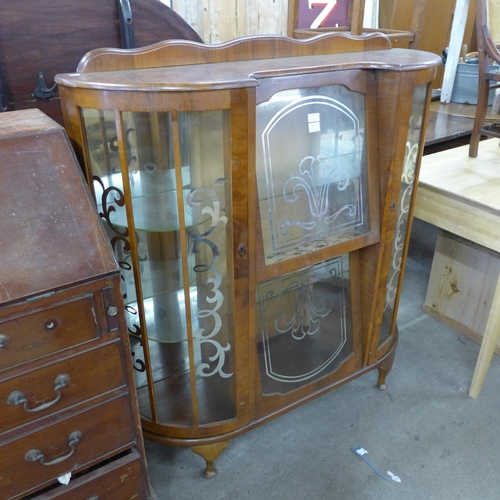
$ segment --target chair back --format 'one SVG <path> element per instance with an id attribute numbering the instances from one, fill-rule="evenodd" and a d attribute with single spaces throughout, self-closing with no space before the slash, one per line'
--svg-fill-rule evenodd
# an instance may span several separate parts
<path id="1" fill-rule="evenodd" d="M 497 46 L 500 42 L 500 0 L 476 0 L 476 29 L 478 52 L 478 94 L 474 124 L 470 139 L 469 156 L 473 158 L 477 157 L 479 142 L 482 136 L 500 138 L 500 132 L 489 124 L 485 122 L 489 97 L 492 89 L 500 88 L 500 75 L 498 71 L 498 66 L 491 67 L 492 63 L 500 64 L 500 52 Z"/>

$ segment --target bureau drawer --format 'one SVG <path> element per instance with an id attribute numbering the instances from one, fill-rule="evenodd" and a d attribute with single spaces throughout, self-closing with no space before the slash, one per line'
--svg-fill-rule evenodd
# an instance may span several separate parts
<path id="1" fill-rule="evenodd" d="M 10 320 L 0 322 L 0 370 L 17 365 L 98 337 L 99 331 L 95 313 L 94 296 L 89 293 L 72 300 Z"/>
<path id="2" fill-rule="evenodd" d="M 0 383 L 0 436 L 1 433 L 48 415 L 125 385 L 125 380 L 120 341 L 116 341 L 109 344 L 37 369 Z"/>
<path id="3" fill-rule="evenodd" d="M 0 491 L 5 499 L 10 499 L 52 483 L 58 477 L 70 471 L 79 471 L 135 444 L 134 425 L 128 394 L 100 404 L 80 413 L 0 446 Z"/>
<path id="4" fill-rule="evenodd" d="M 119 459 L 112 463 L 103 466 L 89 473 L 70 481 L 69 485 L 60 485 L 43 492 L 43 496 L 34 495 L 32 499 L 57 500 L 143 500 L 149 498 L 145 485 L 144 474 L 140 457 L 137 451 L 134 451 L 127 456 Z"/>

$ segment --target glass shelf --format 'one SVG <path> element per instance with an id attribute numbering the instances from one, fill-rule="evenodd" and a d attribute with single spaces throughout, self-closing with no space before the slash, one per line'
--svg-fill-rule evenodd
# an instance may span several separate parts
<path id="1" fill-rule="evenodd" d="M 186 306 L 186 300 L 183 287 L 158 293 L 144 298 L 143 303 L 146 326 L 149 340 L 164 343 L 174 343 L 187 341 L 188 336 Z M 189 288 L 189 295 L 193 338 L 200 338 L 201 333 L 212 330 L 214 326 L 213 318 L 206 314 L 210 309 L 209 297 L 213 294 L 210 286 L 202 285 L 193 283 Z M 127 323 L 131 333 L 136 331 L 135 325 L 139 324 L 138 308 L 137 301 L 126 301 Z M 225 307 L 220 310 L 222 317 L 226 317 L 228 313 Z M 200 311 L 200 318 L 197 317 Z"/>
<path id="2" fill-rule="evenodd" d="M 153 260 L 141 260 L 140 265 L 140 273 L 143 297 L 147 298 L 175 291 L 182 288 L 181 269 L 181 263 L 175 259 L 161 261 Z M 136 301 L 135 285 L 131 268 L 130 271 L 124 275 L 123 288 L 126 304 Z M 193 260 L 194 256 L 189 254 L 188 259 L 191 266 L 194 266 Z"/>
<path id="3" fill-rule="evenodd" d="M 141 261 L 140 268 L 144 312 L 147 332 L 149 340 L 164 343 L 174 343 L 187 341 L 188 336 L 186 306 L 186 300 L 181 276 L 180 263 L 174 259 L 166 261 Z M 205 313 L 213 308 L 209 298 L 214 294 L 211 284 L 202 284 L 199 277 L 194 272 L 189 275 L 190 282 L 189 293 L 192 329 L 195 339 L 198 331 L 210 330 L 213 326 L 212 320 L 204 315 L 205 320 L 197 317 L 199 311 Z M 128 328 L 132 333 L 136 332 L 136 327 L 140 324 L 133 276 L 131 272 L 126 274 L 123 284 L 124 289 Z M 191 254 L 187 256 L 190 269 L 195 268 L 195 255 Z M 220 311 L 223 317 L 228 315 L 227 306 L 223 306 Z"/>
<path id="4" fill-rule="evenodd" d="M 185 298 L 183 289 L 178 289 L 144 299 L 143 303 L 146 320 L 146 325 L 149 339 L 159 342 L 166 343 L 180 342 L 187 341 L 187 328 L 185 310 Z M 137 301 L 126 305 L 127 315 L 127 323 L 129 328 L 134 332 L 134 324 L 138 322 L 138 312 Z M 192 310 L 197 301 L 192 301 L 191 310 L 193 317 L 196 323 L 196 309 Z M 196 287 L 191 287 L 190 292 L 192 296 L 196 297 Z"/>
<path id="5" fill-rule="evenodd" d="M 179 222 L 175 184 L 175 173 L 174 169 L 156 170 L 152 171 L 139 171 L 131 172 L 129 176 L 134 220 L 136 230 L 151 232 L 166 232 L 179 230 Z M 102 185 L 98 182 L 94 182 L 94 188 L 99 211 L 103 211 L 103 190 L 113 187 L 124 193 L 122 178 L 120 172 L 109 176 L 100 177 Z M 115 210 L 109 215 L 113 225 L 120 227 L 128 227 L 125 205 L 121 207 L 115 203 L 120 196 L 117 191 L 111 190 L 107 202 L 108 206 L 112 204 Z M 186 210 L 184 214 L 186 227 L 189 228 L 202 223 L 208 219 L 205 215 L 202 220 L 194 221 L 192 211 Z M 189 177 L 189 167 L 183 167 L 182 172 L 185 199 L 190 190 Z"/>
<path id="6" fill-rule="evenodd" d="M 146 318 L 146 327 L 149 339 L 161 342 L 179 342 L 187 340 L 187 333 L 185 299 L 181 275 L 180 262 L 174 259 L 159 261 L 144 260 L 140 262 L 140 268 L 141 282 L 144 301 L 144 314 Z M 125 276 L 124 286 L 125 300 L 127 312 L 127 321 L 130 331 L 135 332 L 134 324 L 139 324 L 138 308 L 133 276 L 131 272 Z M 190 288 L 191 298 L 191 311 L 196 321 L 196 297 L 197 289 L 194 285 Z M 193 267 L 194 256 L 190 255 L 188 259 L 191 263 L 189 267 Z"/>

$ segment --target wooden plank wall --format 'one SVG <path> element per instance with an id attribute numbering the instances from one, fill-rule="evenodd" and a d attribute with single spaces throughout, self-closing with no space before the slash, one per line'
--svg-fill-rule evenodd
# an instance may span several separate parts
<path id="1" fill-rule="evenodd" d="M 419 36 L 418 49 L 441 55 L 443 50 L 449 45 L 451 30 L 455 8 L 456 0 L 426 0 L 421 30 Z M 380 11 L 379 24 L 381 28 L 389 28 L 399 30 L 410 30 L 412 23 L 412 14 L 416 0 L 380 0 Z M 474 31 L 475 11 L 475 0 L 470 0 L 469 14 L 464 36 L 464 42 L 475 51 L 475 35 Z M 437 76 L 433 84 L 434 88 L 440 88 L 443 81 L 444 67 L 439 67 Z"/>
<path id="2" fill-rule="evenodd" d="M 283 35 L 287 34 L 288 0 L 170 0 L 171 7 L 190 24 L 206 43 L 218 43 L 242 36 L 260 34 L 278 34 Z"/>

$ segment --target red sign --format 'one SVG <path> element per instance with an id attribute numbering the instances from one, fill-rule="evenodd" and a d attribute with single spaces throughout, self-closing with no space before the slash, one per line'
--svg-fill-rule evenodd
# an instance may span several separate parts
<path id="1" fill-rule="evenodd" d="M 313 29 L 321 27 L 340 27 L 347 26 L 349 4 L 349 0 L 300 0 L 297 28 L 311 28 Z"/>

